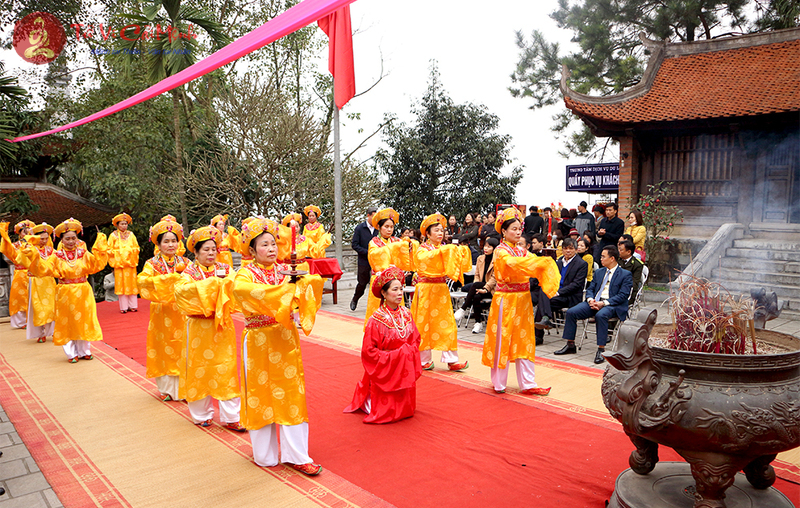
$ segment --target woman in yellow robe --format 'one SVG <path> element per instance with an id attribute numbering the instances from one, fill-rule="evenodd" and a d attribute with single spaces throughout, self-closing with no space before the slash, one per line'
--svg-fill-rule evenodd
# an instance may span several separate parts
<path id="1" fill-rule="evenodd" d="M 239 242 L 236 251 L 242 256 L 241 259 L 240 268 L 252 263 L 254 259 L 249 250 L 249 246 L 244 243 L 242 234 L 240 234 L 238 238 Z M 254 220 L 258 220 L 258 218 L 253 216 L 245 218 L 242 222 L 242 229 L 250 222 Z"/>
<path id="2" fill-rule="evenodd" d="M 292 237 L 295 241 L 295 247 L 296 257 L 299 261 L 308 258 L 316 258 L 320 257 L 317 245 L 311 242 L 309 238 L 300 233 L 300 227 L 301 215 L 298 213 L 292 213 L 283 218 L 281 226 L 279 226 L 279 237 L 276 241 L 278 246 L 278 263 L 289 264 L 292 251 Z M 297 269 L 308 271 L 309 267 L 307 262 L 298 263 Z"/>
<path id="3" fill-rule="evenodd" d="M 413 271 L 413 264 L 412 260 L 413 244 L 409 238 L 400 239 L 393 236 L 394 228 L 399 220 L 399 214 L 391 208 L 384 208 L 375 213 L 371 220 L 373 227 L 379 231 L 378 235 L 372 238 L 368 247 L 368 260 L 371 270 L 370 289 L 375 278 L 376 273 L 384 270 L 393 265 L 405 271 Z M 369 319 L 380 306 L 380 299 L 369 290 L 364 328 L 366 328 Z"/>
<path id="4" fill-rule="evenodd" d="M 233 262 L 232 251 L 236 251 L 239 244 L 239 238 L 240 234 L 238 230 L 231 226 L 226 227 L 228 220 L 228 214 L 224 215 L 218 215 L 211 219 L 211 226 L 216 228 L 221 232 L 222 236 L 219 242 L 216 261 L 234 267 Z"/>
<path id="5" fill-rule="evenodd" d="M 24 237 L 25 243 L 20 244 L 21 248 L 18 252 L 17 263 L 28 270 L 28 296 L 26 334 L 26 339 L 37 339 L 38 344 L 46 342 L 46 336 L 53 335 L 54 329 L 56 297 L 56 284 L 54 276 L 43 276 L 30 271 L 29 267 L 32 259 L 23 253 L 29 247 L 28 238 L 37 237 L 36 244 L 31 248 L 31 252 L 36 252 L 43 263 L 56 253 L 52 246 L 52 240 L 50 236 L 53 232 L 53 227 L 46 223 L 42 223 L 31 228 L 31 237 Z"/>
<path id="6" fill-rule="evenodd" d="M 77 363 L 78 359 L 91 360 L 91 342 L 103 340 L 103 336 L 97 317 L 93 288 L 87 281 L 87 276 L 98 272 L 106 266 L 108 254 L 106 236 L 99 232 L 91 252 L 77 247 L 78 239 L 77 235 L 83 231 L 81 223 L 71 218 L 61 223 L 54 231 L 57 237 L 61 237 L 62 249 L 46 259 L 42 258 L 33 246 L 42 240 L 31 235 L 25 239 L 29 245 L 22 251 L 28 263 L 30 273 L 39 276 L 50 276 L 58 279 L 55 310 L 54 345 L 62 346 L 71 363 Z"/>
<path id="7" fill-rule="evenodd" d="M 467 246 L 450 244 L 442 245 L 447 219 L 439 213 L 427 216 L 421 224 L 420 231 L 427 238 L 426 242 L 416 246 L 413 253 L 414 265 L 418 279 L 411 307 L 411 313 L 421 335 L 420 354 L 423 369 L 432 370 L 434 366 L 432 356 L 432 350 L 442 351 L 441 361 L 448 364 L 449 371 L 460 371 L 468 368 L 468 362 L 458 363 L 457 329 L 449 289 L 446 283 L 446 279 L 463 281 L 463 273 L 471 268 L 471 254 Z"/>
<path id="8" fill-rule="evenodd" d="M 138 300 L 137 271 L 139 259 L 139 246 L 135 235 L 127 230 L 132 220 L 126 212 L 117 215 L 112 219 L 112 223 L 117 229 L 110 234 L 108 240 L 109 257 L 108 263 L 114 270 L 115 293 L 119 298 L 119 305 L 121 313 L 138 312 Z"/>
<path id="9" fill-rule="evenodd" d="M 316 259 L 326 257 L 325 249 L 332 244 L 332 238 L 330 233 L 325 232 L 325 228 L 318 220 L 321 211 L 319 207 L 315 205 L 310 205 L 305 207 L 303 211 L 307 218 L 307 222 L 303 230 L 303 235 L 309 239 L 310 244 L 314 246 L 309 252 L 309 257 Z"/>
<path id="10" fill-rule="evenodd" d="M 277 465 L 279 448 L 282 462 L 308 475 L 320 474 L 321 466 L 314 464 L 308 453 L 308 415 L 305 396 L 304 370 L 297 328 L 291 316 L 294 309 L 299 309 L 301 327 L 307 336 L 311 331 L 321 303 L 323 280 L 319 275 L 303 275 L 294 284 L 287 277 L 279 272 L 289 268 L 277 262 L 279 229 L 277 224 L 268 220 L 255 220 L 243 227 L 242 235 L 255 261 L 239 271 L 234 284 L 234 295 L 245 316 L 245 328 L 242 339 L 242 362 L 240 376 L 242 380 L 241 419 L 250 434 L 255 464 L 268 467 Z"/>
<path id="11" fill-rule="evenodd" d="M 150 228 L 150 240 L 159 247 L 159 254 L 148 260 L 137 279 L 139 289 L 143 298 L 150 300 L 149 322 L 146 339 L 146 377 L 155 379 L 162 401 L 179 400 L 180 359 L 186 330 L 186 318 L 180 311 L 175 301 L 175 284 L 180 278 L 183 271 L 191 262 L 186 258 L 176 255 L 178 246 L 182 244 L 183 235 L 181 226 L 175 221 L 161 221 Z"/>
<path id="12" fill-rule="evenodd" d="M 534 316 L 530 294 L 529 278 L 537 278 L 544 293 L 549 297 L 553 297 L 559 288 L 560 275 L 553 258 L 536 256 L 516 244 L 522 233 L 521 213 L 514 206 L 500 212 L 496 218 L 495 229 L 503 236 L 503 240 L 494 252 L 494 266 L 497 283 L 488 320 L 481 363 L 491 368 L 491 379 L 496 393 L 505 393 L 508 371 L 508 363 L 514 360 L 520 391 L 525 394 L 547 395 L 551 388 L 541 388 L 536 384 L 534 367 L 535 351 Z"/>
<path id="13" fill-rule="evenodd" d="M 9 304 L 10 324 L 12 328 L 25 328 L 27 323 L 28 290 L 29 280 L 27 268 L 17 262 L 19 252 L 22 247 L 24 237 L 30 235 L 35 223 L 29 220 L 23 220 L 15 225 L 14 231 L 18 238 L 18 242 L 12 242 L 8 236 L 9 223 L 0 223 L 0 252 L 7 257 L 14 266 L 14 273 L 9 294 Z"/>
<path id="14" fill-rule="evenodd" d="M 183 241 L 180 241 L 175 255 L 179 256 L 184 257 L 186 253 L 186 249 Z M 167 214 L 161 218 L 159 222 L 168 221 L 174 222 L 178 222 L 175 216 L 171 215 L 172 214 Z M 157 244 L 154 248 L 154 256 L 157 256 L 160 252 Z"/>
<path id="15" fill-rule="evenodd" d="M 232 289 L 234 272 L 230 265 L 216 261 L 217 245 L 222 239 L 222 234 L 216 227 L 206 226 L 194 231 L 187 240 L 187 249 L 195 253 L 195 261 L 184 269 L 179 280 L 175 281 L 175 300 L 181 312 L 187 316 L 185 341 L 182 348 L 179 396 L 186 400 L 194 424 L 209 427 L 213 422 L 214 408 L 212 398 L 219 401 L 221 423 L 227 428 L 237 431 L 245 431 L 239 422 L 239 383 L 235 350 L 236 344 L 235 331 L 231 317 L 233 309 Z"/>

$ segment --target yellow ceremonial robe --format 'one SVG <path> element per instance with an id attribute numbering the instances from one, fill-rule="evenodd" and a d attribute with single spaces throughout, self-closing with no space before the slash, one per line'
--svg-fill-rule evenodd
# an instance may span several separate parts
<path id="1" fill-rule="evenodd" d="M 434 245 L 430 243 L 422 243 L 414 250 L 414 266 L 419 277 L 411 307 L 412 316 L 421 335 L 420 351 L 431 350 L 452 351 L 457 350 L 457 329 L 449 289 L 446 283 L 446 278 L 463 281 L 463 269 L 466 265 L 465 256 L 471 260 L 471 255 L 468 247 L 455 245 Z"/>
<path id="2" fill-rule="evenodd" d="M 236 228 L 229 226 L 225 235 L 218 247 L 218 251 L 216 261 L 233 267 L 232 251 L 236 251 L 240 243 L 240 233 Z"/>
<path id="3" fill-rule="evenodd" d="M 555 262 L 548 256 L 540 257 L 532 254 L 523 248 L 514 246 L 504 241 L 494 251 L 494 272 L 497 283 L 487 324 L 482 360 L 483 365 L 495 368 L 505 369 L 509 361 L 520 359 L 535 360 L 534 314 L 530 295 L 529 278 L 537 278 L 544 293 L 549 297 L 554 296 L 559 287 L 560 275 Z M 495 366 L 495 351 L 499 353 L 499 360 Z M 498 322 L 501 314 L 503 322 Z"/>
<path id="4" fill-rule="evenodd" d="M 0 252 L 4 255 L 14 264 L 15 268 L 9 295 L 9 314 L 12 316 L 20 312 L 27 312 L 28 300 L 28 292 L 29 278 L 27 268 L 17 261 L 22 246 L 22 242 L 11 242 L 8 238 L 4 231 L 0 240 Z"/>
<path id="5" fill-rule="evenodd" d="M 56 294 L 54 336 L 54 345 L 62 346 L 73 340 L 99 341 L 104 338 L 97 318 L 95 298 L 92 287 L 86 280 L 87 276 L 101 271 L 107 264 L 107 242 L 105 234 L 99 233 L 91 252 L 78 247 L 74 251 L 59 250 L 45 259 L 40 256 L 38 250 L 28 244 L 22 252 L 28 263 L 30 273 L 38 277 L 54 277 L 59 279 Z M 36 311 L 36 301 L 33 307 Z"/>
<path id="6" fill-rule="evenodd" d="M 300 278 L 296 284 L 289 284 L 287 278 L 277 272 L 289 268 L 280 264 L 265 266 L 254 262 L 239 270 L 234 285 L 233 293 L 246 318 L 246 326 L 242 339 L 242 362 L 241 371 L 242 387 L 240 417 L 242 425 L 252 431 L 274 423 L 282 425 L 296 425 L 308 421 L 305 393 L 304 373 L 298 332 L 291 316 L 293 309 L 298 308 L 303 329 L 307 336 L 313 327 L 316 315 L 321 303 L 323 280 L 319 275 L 307 275 Z"/>
<path id="7" fill-rule="evenodd" d="M 230 316 L 233 309 L 232 289 L 234 273 L 229 265 L 219 263 L 207 268 L 194 263 L 187 266 L 175 284 L 175 300 L 181 312 L 187 315 L 186 333 L 181 358 L 181 375 L 179 383 L 179 397 L 191 402 L 210 396 L 219 400 L 228 400 L 239 396 L 239 381 L 236 366 L 235 347 L 236 343 L 235 330 Z M 225 277 L 214 276 L 217 269 L 224 273 Z"/>
<path id="8" fill-rule="evenodd" d="M 369 319 L 380 305 L 380 299 L 374 296 L 371 290 L 376 273 L 385 269 L 392 265 L 396 266 L 402 270 L 407 271 L 413 271 L 413 263 L 412 258 L 413 250 L 413 246 L 410 240 L 401 240 L 395 237 L 390 237 L 388 240 L 378 236 L 372 238 L 368 246 L 368 261 L 372 271 L 372 275 L 367 292 L 368 297 L 366 314 L 364 324 L 365 329 Z"/>
<path id="9" fill-rule="evenodd" d="M 160 256 L 155 256 L 147 261 L 137 279 L 139 289 L 142 297 L 150 301 L 150 315 L 146 338 L 146 375 L 149 379 L 164 376 L 180 376 L 180 358 L 186 332 L 186 317 L 179 309 L 175 301 L 175 284 L 181 277 L 180 272 L 191 263 L 188 259 L 177 256 L 170 259 Z"/>
<path id="10" fill-rule="evenodd" d="M 332 244 L 332 238 L 330 233 L 327 233 L 320 222 L 306 224 L 303 231 L 303 234 L 309 241 L 308 257 L 317 259 L 326 257 L 325 249 Z"/>
<path id="11" fill-rule="evenodd" d="M 139 259 L 139 246 L 135 236 L 132 232 L 127 231 L 127 237 L 123 239 L 123 235 L 117 229 L 109 235 L 108 242 L 109 255 L 108 264 L 114 268 L 115 294 L 120 295 L 138 295 L 137 276 L 137 270 Z"/>

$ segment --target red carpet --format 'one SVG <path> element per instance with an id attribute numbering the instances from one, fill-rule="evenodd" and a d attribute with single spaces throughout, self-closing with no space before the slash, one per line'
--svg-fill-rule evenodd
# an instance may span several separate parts
<path id="1" fill-rule="evenodd" d="M 363 371 L 359 357 L 303 340 L 303 350 L 311 428 L 310 445 L 312 457 L 331 471 L 394 505 L 419 507 L 552 506 L 600 506 L 611 496 L 616 476 L 628 467 L 627 461 L 632 445 L 623 433 L 424 376 L 418 382 L 416 416 L 393 424 L 378 426 L 362 424 L 363 414 L 342 414 Z M 98 313 L 107 343 L 140 362 L 144 362 L 144 345 L 147 322 L 147 304 L 136 314 L 119 315 L 117 304 L 98 304 Z M 775 486 L 792 500 L 800 497 L 799 486 L 779 479 Z M 661 460 L 681 460 L 673 451 L 661 447 Z"/>

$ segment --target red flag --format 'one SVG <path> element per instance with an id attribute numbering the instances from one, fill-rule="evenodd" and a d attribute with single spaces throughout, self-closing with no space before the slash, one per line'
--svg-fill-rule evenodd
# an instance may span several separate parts
<path id="1" fill-rule="evenodd" d="M 351 21 L 349 4 L 318 20 L 319 27 L 329 36 L 329 70 L 334 78 L 334 97 L 336 105 L 340 110 L 355 94 L 355 85 L 353 51 Z"/>

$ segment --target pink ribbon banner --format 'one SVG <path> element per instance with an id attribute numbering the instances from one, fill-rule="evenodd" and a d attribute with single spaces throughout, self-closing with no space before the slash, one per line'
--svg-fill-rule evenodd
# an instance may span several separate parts
<path id="1" fill-rule="evenodd" d="M 274 41 L 324 17 L 356 0 L 305 0 L 277 16 L 251 32 L 184 70 L 159 82 L 137 94 L 112 106 L 79 120 L 48 131 L 15 138 L 11 142 L 25 141 L 70 129 L 116 113 L 166 92 L 215 70 Z"/>

